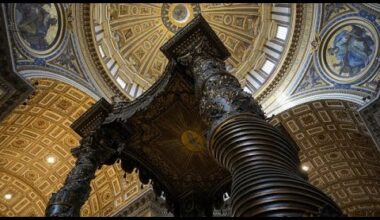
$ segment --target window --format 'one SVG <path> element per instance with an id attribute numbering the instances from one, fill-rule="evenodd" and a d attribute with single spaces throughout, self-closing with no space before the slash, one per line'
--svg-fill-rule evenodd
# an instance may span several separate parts
<path id="1" fill-rule="evenodd" d="M 260 69 L 263 71 L 268 74 L 270 74 L 272 71 L 275 65 L 274 63 L 268 60 L 266 60 L 262 68 Z"/>
<path id="2" fill-rule="evenodd" d="M 105 56 L 104 52 L 101 46 L 98 46 L 99 50 L 100 53 L 102 58 L 106 57 Z"/>
<path id="3" fill-rule="evenodd" d="M 126 82 L 125 84 L 124 80 L 122 80 L 119 76 L 116 80 L 121 87 L 123 88 L 126 86 Z"/>
<path id="4" fill-rule="evenodd" d="M 247 87 L 245 86 L 243 89 L 244 91 L 250 94 L 252 94 L 251 90 Z"/>
<path id="5" fill-rule="evenodd" d="M 130 95 L 133 97 L 135 97 L 136 94 L 135 94 L 138 89 L 139 86 L 135 83 L 133 83 L 129 92 L 129 96 Z"/>
<path id="6" fill-rule="evenodd" d="M 279 39 L 284 40 L 286 39 L 287 33 L 288 31 L 288 27 L 280 26 L 278 26 L 277 29 L 276 37 Z"/>

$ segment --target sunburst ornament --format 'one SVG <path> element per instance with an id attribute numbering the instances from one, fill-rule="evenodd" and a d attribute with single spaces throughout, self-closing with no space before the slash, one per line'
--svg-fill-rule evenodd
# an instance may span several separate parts
<path id="1" fill-rule="evenodd" d="M 191 130 L 186 130 L 186 131 L 182 133 L 181 138 L 182 143 L 187 149 L 191 151 L 196 152 L 202 151 L 202 148 L 206 145 L 204 145 L 205 143 L 204 138 L 196 132 L 195 132 Z"/>

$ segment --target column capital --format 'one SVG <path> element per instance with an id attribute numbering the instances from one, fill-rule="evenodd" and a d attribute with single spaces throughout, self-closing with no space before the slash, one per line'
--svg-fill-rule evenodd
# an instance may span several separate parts
<path id="1" fill-rule="evenodd" d="M 243 91 L 239 82 L 236 78 L 226 70 L 224 61 L 231 55 L 223 43 L 202 16 L 198 15 L 197 17 L 182 29 L 164 45 L 160 49 L 169 60 L 173 60 L 185 67 L 186 73 L 193 77 L 195 82 L 195 94 L 200 100 L 200 113 L 203 121 L 212 127 L 214 127 L 219 123 L 229 116 L 244 112 L 249 112 L 254 114 L 261 118 L 265 118 L 260 106 L 252 97 L 251 95 Z"/>

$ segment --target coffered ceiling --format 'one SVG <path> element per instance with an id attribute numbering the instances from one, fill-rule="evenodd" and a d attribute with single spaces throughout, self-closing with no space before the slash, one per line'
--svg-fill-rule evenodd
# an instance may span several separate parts
<path id="1" fill-rule="evenodd" d="M 60 3 L 20 4 L 1 4 L 5 26 L 1 24 L 1 52 L 5 54 L 0 61 L 3 67 L 0 76 L 0 164 L 0 216 L 43 216 L 46 204 L 51 194 L 59 189 L 75 160 L 70 153 L 70 149 L 78 145 L 80 138 L 69 126 L 102 96 L 111 101 L 114 96 L 126 100 L 133 100 L 153 85 L 161 75 L 168 61 L 158 49 L 197 14 L 202 14 L 232 55 L 227 61 L 229 70 L 238 78 L 243 88 L 261 103 L 267 115 L 277 114 L 276 120 L 283 122 L 301 148 L 301 160 L 310 166 L 309 176 L 312 183 L 336 199 L 346 212 L 353 215 L 374 215 L 378 212 L 379 164 L 372 156 L 376 154 L 361 121 L 354 110 L 376 96 L 380 82 L 379 65 L 380 4 L 334 3 L 319 4 L 203 3 L 114 4 Z M 98 170 L 96 179 L 90 184 L 93 189 L 89 200 L 82 209 L 82 216 L 101 216 L 110 215 L 120 210 L 142 191 L 135 174 L 127 175 L 125 180 L 119 164 Z M 33 83 L 37 83 L 34 96 L 22 105 L 31 91 Z M 341 59 L 351 54 L 361 54 L 349 60 Z M 7 74 L 14 77 L 4 79 Z M 368 209 L 375 210 L 369 214 Z"/>
<path id="2" fill-rule="evenodd" d="M 302 166 L 306 166 L 309 180 L 312 184 L 322 190 L 334 200 L 335 200 L 345 213 L 351 216 L 379 216 L 380 212 L 380 163 L 379 158 L 380 154 L 370 136 L 357 110 L 358 105 L 350 102 L 335 100 L 325 100 L 321 101 L 316 101 L 297 106 L 286 111 L 276 116 L 272 122 L 275 124 L 280 122 L 286 129 L 300 148 L 299 155 Z"/>
<path id="3" fill-rule="evenodd" d="M 46 79 L 35 79 L 34 82 L 38 83 L 35 96 L 25 105 L 20 105 L 0 123 L 0 216 L 43 216 L 48 201 L 52 193 L 57 191 L 62 185 L 68 173 L 76 162 L 70 152 L 71 148 L 78 146 L 80 137 L 69 126 L 95 102 L 92 98 L 72 86 L 58 81 Z M 82 209 L 82 216 L 104 216 L 109 215 L 121 208 L 135 196 L 142 191 L 136 174 L 127 175 L 126 179 L 118 163 L 112 166 L 104 167 L 96 172 L 96 178 L 91 182 L 92 191 L 89 199 Z M 11 198 L 7 199 L 7 193 Z"/>

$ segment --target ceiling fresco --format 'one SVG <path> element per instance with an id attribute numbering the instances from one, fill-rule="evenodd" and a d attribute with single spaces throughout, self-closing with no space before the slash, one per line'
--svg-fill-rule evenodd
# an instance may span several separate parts
<path id="1" fill-rule="evenodd" d="M 31 3 L 23 4 L 13 4 L 12 16 L 15 23 L 16 34 L 22 44 L 27 50 L 31 54 L 43 56 L 53 52 L 55 48 L 59 45 L 60 38 L 62 38 L 65 23 L 63 17 L 63 7 L 58 4 L 49 3 L 41 4 L 35 4 Z"/>
<path id="2" fill-rule="evenodd" d="M 370 69 L 377 68 L 378 65 L 375 58 L 379 56 L 378 51 L 379 44 L 378 39 L 378 34 L 375 27 L 370 23 L 362 19 L 355 19 L 351 18 L 339 22 L 339 25 L 335 25 L 325 36 L 322 41 L 319 52 L 316 57 L 318 59 L 317 66 L 323 68 L 319 71 L 326 73 L 325 75 L 328 77 L 330 82 L 337 82 L 345 84 L 361 81 L 370 75 L 368 72 L 371 73 Z"/>
<path id="3" fill-rule="evenodd" d="M 361 76 L 365 71 L 366 67 L 371 66 L 377 51 L 378 47 L 375 43 L 374 36 L 366 27 L 359 24 L 352 24 L 352 20 L 349 24 L 340 27 L 331 37 L 330 41 L 326 42 L 326 47 L 327 49 L 322 52 L 329 72 L 338 80 L 354 79 Z"/>

